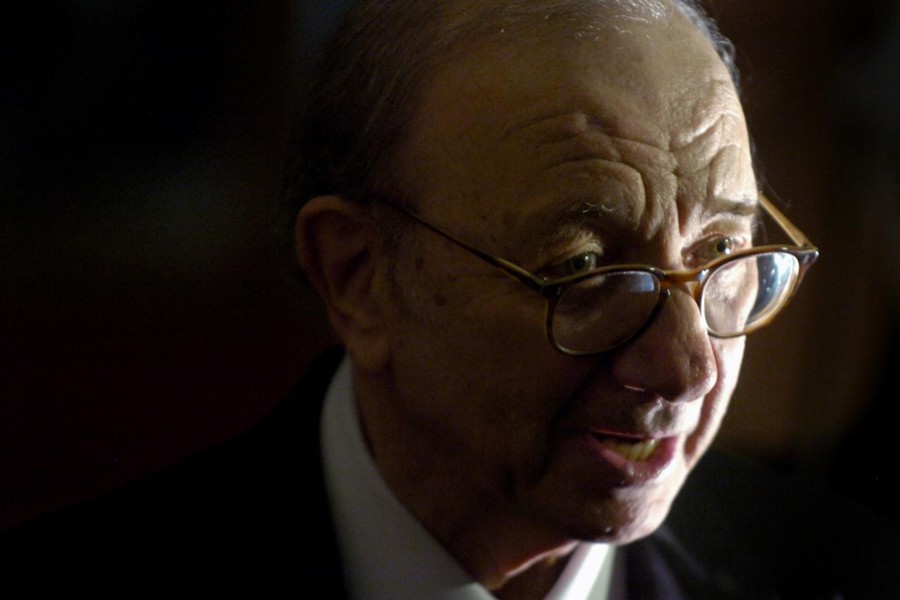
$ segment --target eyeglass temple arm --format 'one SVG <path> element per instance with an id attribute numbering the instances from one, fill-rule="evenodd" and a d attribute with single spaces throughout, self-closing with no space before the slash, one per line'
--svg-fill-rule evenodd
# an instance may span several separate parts
<path id="1" fill-rule="evenodd" d="M 763 208 L 782 229 L 789 235 L 793 242 L 805 249 L 816 250 L 816 246 L 803 234 L 801 230 L 794 225 L 764 194 L 760 193 L 758 199 Z"/>
<path id="2" fill-rule="evenodd" d="M 437 226 L 424 219 L 402 205 L 383 198 L 377 198 L 378 201 L 411 219 L 415 222 L 435 233 L 452 243 L 464 249 L 490 264 L 497 267 L 534 290 L 541 292 L 544 287 L 544 282 L 531 273 L 511 262 L 499 257 L 485 253 L 457 239 Z"/>

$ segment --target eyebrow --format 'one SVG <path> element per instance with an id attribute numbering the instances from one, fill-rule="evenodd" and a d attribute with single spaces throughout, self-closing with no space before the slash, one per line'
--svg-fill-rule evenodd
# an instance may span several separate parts
<path id="1" fill-rule="evenodd" d="M 756 198 L 745 196 L 736 199 L 727 199 L 719 197 L 712 198 L 711 201 L 707 202 L 704 211 L 705 214 L 723 214 L 738 217 L 759 217 L 761 212 L 761 206 Z"/>
<path id="2" fill-rule="evenodd" d="M 600 231 L 611 229 L 609 217 L 616 212 L 616 206 L 595 200 L 579 200 L 567 203 L 561 207 L 555 206 L 528 216 L 516 226 L 514 236 L 520 248 L 535 248 L 542 253 L 547 249 L 587 229 Z"/>
<path id="3" fill-rule="evenodd" d="M 516 228 L 514 236 L 520 248 L 533 247 L 537 241 L 537 250 L 541 253 L 561 242 L 571 238 L 579 232 L 590 230 L 602 232 L 611 230 L 623 220 L 610 221 L 609 217 L 617 212 L 618 205 L 595 200 L 580 200 L 566 203 L 562 208 L 556 207 L 539 212 L 526 218 Z M 762 214 L 761 206 L 755 197 L 743 196 L 737 199 L 714 197 L 704 203 L 703 214 L 710 217 L 723 215 L 738 218 L 752 217 L 754 229 L 761 222 Z"/>
<path id="4" fill-rule="evenodd" d="M 730 217 L 734 219 L 749 219 L 749 225 L 755 239 L 763 227 L 764 217 L 763 207 L 756 197 L 743 196 L 737 199 L 730 199 L 715 197 L 708 202 L 703 213 L 707 218 L 714 218 L 720 216 Z"/>

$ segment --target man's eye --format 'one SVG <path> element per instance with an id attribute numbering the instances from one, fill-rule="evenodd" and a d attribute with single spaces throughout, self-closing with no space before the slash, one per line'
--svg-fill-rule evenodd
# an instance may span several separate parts
<path id="1" fill-rule="evenodd" d="M 702 250 L 704 260 L 713 260 L 724 256 L 728 256 L 740 248 L 740 241 L 736 238 L 732 236 L 719 237 L 708 240 L 704 245 Z"/>
<path id="2" fill-rule="evenodd" d="M 546 267 L 537 273 L 546 281 L 550 281 L 573 275 L 575 275 L 595 269 L 601 266 L 601 254 L 597 252 L 585 251 L 571 257 L 566 260 L 560 262 L 556 262 Z"/>
<path id="3" fill-rule="evenodd" d="M 594 269 L 598 267 L 600 262 L 600 258 L 598 254 L 594 252 L 585 252 L 573 257 L 561 264 L 561 270 L 563 275 L 573 275 Z"/>

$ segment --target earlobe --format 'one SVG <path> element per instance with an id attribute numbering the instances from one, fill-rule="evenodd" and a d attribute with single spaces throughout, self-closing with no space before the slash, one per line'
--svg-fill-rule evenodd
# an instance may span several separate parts
<path id="1" fill-rule="evenodd" d="M 295 224 L 295 237 L 297 256 L 301 266 L 324 300 L 332 326 L 352 357 L 357 368 L 372 372 L 380 372 L 388 364 L 389 332 L 387 316 L 389 296 L 385 293 L 383 259 L 376 231 L 362 209 L 339 196 L 319 196 L 308 201 L 298 214 Z"/>

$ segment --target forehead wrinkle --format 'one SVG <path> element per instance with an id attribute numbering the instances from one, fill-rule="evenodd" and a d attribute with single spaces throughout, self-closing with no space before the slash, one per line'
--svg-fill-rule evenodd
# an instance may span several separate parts
<path id="1" fill-rule="evenodd" d="M 599 131 L 585 129 L 569 136 L 568 132 L 554 138 L 549 139 L 536 147 L 543 163 L 550 169 L 581 161 L 600 160 L 607 162 L 622 162 L 622 155 L 611 137 Z"/>
<path id="2" fill-rule="evenodd" d="M 732 142 L 720 146 L 708 161 L 703 160 L 689 173 L 679 173 L 679 204 L 683 205 L 681 211 L 685 213 L 681 220 L 682 227 L 687 229 L 691 217 L 698 219 L 711 219 L 723 215 L 735 218 L 745 218 L 758 212 L 759 208 L 752 170 L 742 160 L 742 154 L 747 151 L 740 143 Z M 686 183 L 693 178 L 697 179 L 695 184 Z"/>
<path id="3" fill-rule="evenodd" d="M 711 198 L 730 198 L 751 197 L 755 199 L 755 179 L 746 150 L 741 144 L 733 142 L 724 145 L 718 150 L 709 162 L 709 166 L 707 186 L 707 196 Z"/>
<path id="4" fill-rule="evenodd" d="M 708 167 L 723 150 L 728 147 L 739 147 L 730 133 L 734 128 L 742 126 L 743 121 L 739 113 L 726 111 L 722 113 L 711 122 L 705 125 L 703 130 L 695 133 L 690 141 L 679 147 L 673 147 L 673 154 L 678 157 L 678 164 L 677 175 L 690 175 Z"/>
<path id="5" fill-rule="evenodd" d="M 622 136 L 615 125 L 599 119 L 591 119 L 583 110 L 559 114 L 541 115 L 515 129 L 507 127 L 502 137 L 506 139 L 519 135 L 525 137 L 528 144 L 538 150 L 542 160 L 547 166 L 552 167 L 568 162 L 596 158 L 620 162 L 633 166 L 652 166 L 653 170 L 675 172 L 676 160 L 672 153 L 644 140 L 632 139 Z"/>
<path id="6" fill-rule="evenodd" d="M 688 118 L 688 127 L 679 131 L 674 131 L 671 140 L 671 151 L 680 153 L 694 149 L 699 145 L 709 150 L 700 153 L 704 156 L 709 156 L 709 151 L 718 147 L 729 130 L 744 128 L 744 119 L 733 86 L 728 82 L 715 80 L 708 83 L 709 92 L 701 95 L 702 101 L 696 104 Z"/>
<path id="7" fill-rule="evenodd" d="M 503 136 L 514 143 L 524 136 L 529 147 L 535 148 L 539 166 L 543 170 L 560 172 L 552 181 L 564 180 L 552 192 L 558 196 L 574 198 L 571 202 L 558 202 L 521 222 L 514 218 L 509 218 L 508 225 L 515 229 L 514 237 L 525 242 L 539 240 L 542 250 L 588 231 L 611 232 L 618 236 L 625 231 L 645 232 L 658 229 L 665 218 L 665 207 L 659 207 L 646 196 L 651 189 L 669 196 L 669 190 L 656 190 L 656 186 L 648 186 L 648 179 L 673 179 L 677 162 L 672 153 L 655 145 L 614 135 L 583 111 L 560 113 L 543 114 L 525 121 L 521 128 L 507 129 Z M 674 199 L 674 185 L 671 191 Z"/>

